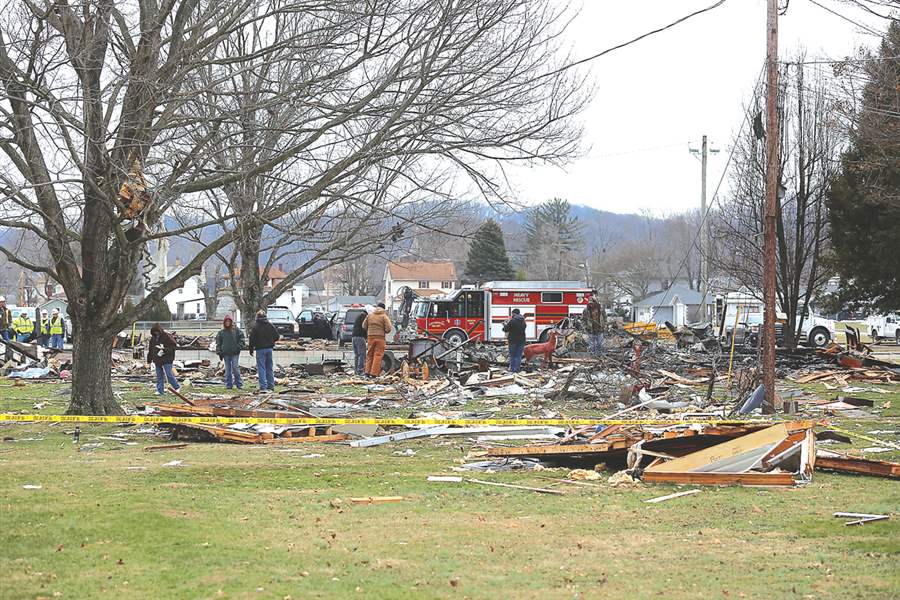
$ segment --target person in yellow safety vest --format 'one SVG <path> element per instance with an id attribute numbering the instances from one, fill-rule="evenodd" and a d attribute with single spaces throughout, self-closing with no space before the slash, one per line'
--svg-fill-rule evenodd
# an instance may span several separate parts
<path id="1" fill-rule="evenodd" d="M 49 347 L 50 333 L 50 325 L 47 310 L 40 310 L 40 322 L 38 340 L 41 346 L 47 348 Z"/>
<path id="2" fill-rule="evenodd" d="M 27 343 L 34 333 L 34 324 L 28 316 L 27 312 L 22 311 L 19 316 L 13 320 L 12 328 L 16 335 L 16 341 L 23 343 Z"/>
<path id="3" fill-rule="evenodd" d="M 52 315 L 49 320 L 50 348 L 52 349 L 63 350 L 63 345 L 65 337 L 65 321 L 58 308 L 53 308 Z"/>

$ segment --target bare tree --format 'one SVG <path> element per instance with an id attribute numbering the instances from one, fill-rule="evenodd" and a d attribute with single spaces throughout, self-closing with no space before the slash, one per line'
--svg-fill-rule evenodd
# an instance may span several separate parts
<path id="1" fill-rule="evenodd" d="M 0 17 L 0 151 L 0 187 L 4 195 L 0 226 L 30 230 L 48 246 L 51 260 L 37 265 L 0 248 L 9 260 L 61 282 L 68 296 L 75 337 L 71 413 L 120 414 L 109 380 L 112 336 L 202 269 L 207 260 L 253 236 L 260 223 L 277 231 L 291 223 L 313 228 L 348 211 L 358 220 L 383 211 L 370 194 L 407 199 L 435 180 L 427 176 L 443 165 L 443 182 L 464 175 L 484 196 L 500 197 L 503 191 L 502 162 L 540 159 L 560 162 L 577 150 L 578 133 L 571 118 L 582 107 L 586 89 L 571 70 L 560 70 L 558 44 L 565 22 L 549 0 L 452 1 L 396 0 L 363 3 L 349 0 L 165 0 L 99 0 L 76 7 L 60 1 L 7 2 Z M 122 304 L 148 242 L 216 225 L 222 227 L 182 269 L 131 309 Z M 267 145 L 242 133 L 269 127 L 259 112 L 302 107 L 281 125 L 293 134 Z M 262 189 L 256 175 L 277 172 L 289 177 L 294 188 L 279 191 L 275 202 L 258 203 Z M 272 74 L 258 81 L 259 94 L 250 98 L 232 79 L 263 72 Z M 172 229 L 162 218 L 176 208 L 195 217 Z M 226 200 L 234 188 L 250 207 L 242 212 Z M 353 245 L 353 230 L 330 246 L 340 250 Z M 322 249 L 314 250 L 305 263 L 319 264 Z"/>
<path id="2" fill-rule="evenodd" d="M 383 287 L 382 275 L 384 268 L 384 262 L 371 255 L 365 255 L 352 260 L 345 261 L 335 267 L 335 273 L 340 282 L 341 291 L 346 295 L 357 296 L 370 296 L 379 294 Z"/>
<path id="3" fill-rule="evenodd" d="M 777 206 L 777 300 L 787 319 L 785 342 L 790 346 L 796 345 L 808 307 L 829 276 L 822 259 L 828 240 L 827 215 L 825 201 L 827 190 L 836 173 L 840 146 L 839 124 L 832 115 L 832 102 L 826 88 L 826 82 L 818 66 L 804 64 L 801 54 L 797 64 L 783 67 L 782 85 L 779 91 L 778 111 L 781 135 L 780 178 L 781 191 Z M 733 193 L 717 216 L 717 224 L 713 229 L 721 253 L 716 258 L 717 266 L 751 290 L 761 290 L 765 168 L 764 133 L 757 127 L 749 129 L 735 141 L 735 169 L 731 176 Z M 748 119 L 752 122 L 757 110 L 753 108 Z M 759 97 L 754 99 L 754 107 L 759 105 Z"/>

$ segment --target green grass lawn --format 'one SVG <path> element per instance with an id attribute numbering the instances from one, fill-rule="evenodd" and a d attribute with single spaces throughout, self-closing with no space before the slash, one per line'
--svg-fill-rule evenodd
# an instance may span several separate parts
<path id="1" fill-rule="evenodd" d="M 405 598 L 559 598 L 563 597 L 676 598 L 898 598 L 900 587 L 900 483 L 883 479 L 816 473 L 812 484 L 798 489 L 706 488 L 699 494 L 649 506 L 641 501 L 678 490 L 675 486 L 640 485 L 629 488 L 565 486 L 565 497 L 467 484 L 428 483 L 430 474 L 450 474 L 472 444 L 462 439 L 419 440 L 367 449 L 317 443 L 297 444 L 288 453 L 272 447 L 193 443 L 186 449 L 149 453 L 141 448 L 165 441 L 149 435 L 131 435 L 136 446 L 99 438 L 128 428 L 82 425 L 81 444 L 104 443 L 93 451 L 72 443 L 71 425 L 0 425 L 0 459 L 1 598 Z M 27 409 L 36 401 L 51 402 L 42 412 L 63 412 L 66 400 L 57 384 L 36 384 L 15 388 L 0 380 L 0 411 Z M 565 477 L 565 469 L 534 473 L 478 474 L 482 479 L 536 486 L 551 484 L 537 476 Z M 892 520 L 851 528 L 831 516 L 834 511 L 893 513 Z M 894 410 L 871 420 L 842 424 L 866 430 L 900 427 Z M 377 505 L 352 505 L 349 497 L 403 495 L 403 502 Z M 119 388 L 126 403 L 148 397 L 148 386 L 124 384 Z M 877 400 L 900 405 L 900 385 Z M 412 458 L 393 454 L 409 447 L 417 452 Z M 173 459 L 184 461 L 180 467 L 162 466 Z"/>

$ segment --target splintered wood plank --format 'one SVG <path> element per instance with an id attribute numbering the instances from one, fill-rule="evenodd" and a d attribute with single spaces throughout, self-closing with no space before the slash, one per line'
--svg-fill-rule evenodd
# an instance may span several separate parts
<path id="1" fill-rule="evenodd" d="M 194 402 L 182 394 L 177 390 L 170 386 L 169 391 L 178 397 L 187 404 L 194 407 Z"/>
<path id="2" fill-rule="evenodd" d="M 672 499 L 695 494 L 702 491 L 699 489 L 692 489 L 684 491 L 666 495 L 650 499 L 643 501 L 646 503 L 657 503 L 666 501 Z"/>
<path id="3" fill-rule="evenodd" d="M 745 485 L 790 486 L 796 485 L 791 473 L 757 473 L 753 472 L 743 473 L 673 472 L 653 472 L 645 470 L 642 476 L 643 482 L 652 483 L 691 484 L 706 485 Z"/>
<path id="4" fill-rule="evenodd" d="M 186 443 L 175 443 L 177 444 L 160 445 L 148 446 L 143 448 L 143 452 L 148 452 L 168 450 L 175 449 L 182 449 L 187 447 L 189 445 Z"/>
<path id="5" fill-rule="evenodd" d="M 350 436 L 346 434 L 334 434 L 330 435 L 324 435 L 300 437 L 289 437 L 291 438 L 282 437 L 271 439 L 265 439 L 261 440 L 263 444 L 271 445 L 288 444 L 310 442 L 334 442 L 346 440 L 350 438 Z"/>
<path id="6" fill-rule="evenodd" d="M 527 446 L 504 448 L 492 448 L 488 450 L 487 456 L 520 456 L 543 455 L 562 455 L 583 454 L 604 453 L 610 450 L 609 444 L 584 444 L 562 445 L 531 446 Z"/>
<path id="7" fill-rule="evenodd" d="M 789 435 L 786 425 L 781 423 L 762 430 L 686 455 L 677 459 L 648 468 L 647 471 L 673 473 L 688 472 L 722 460 L 743 454 L 766 445 L 773 446 L 777 444 Z"/>
<path id="8" fill-rule="evenodd" d="M 706 384 L 709 382 L 704 379 L 700 379 L 694 380 L 683 377 L 675 373 L 661 369 L 658 369 L 657 372 L 666 377 L 677 383 L 685 385 L 695 385 Z"/>
<path id="9" fill-rule="evenodd" d="M 563 495 L 566 493 L 559 490 L 555 490 L 547 488 L 540 488 L 497 482 L 488 481 L 470 478 L 465 478 L 466 482 L 474 483 L 484 485 L 515 489 L 530 491 L 541 493 L 557 495 Z"/>
<path id="10" fill-rule="evenodd" d="M 354 504 L 374 504 L 398 502 L 405 500 L 404 496 L 371 496 L 369 497 L 358 497 L 350 498 L 350 502 Z"/>
<path id="11" fill-rule="evenodd" d="M 889 478 L 900 479 L 900 463 L 896 463 L 859 457 L 825 456 L 818 454 L 815 461 L 815 468 L 819 470 L 825 470 L 848 473 L 863 474 Z"/>

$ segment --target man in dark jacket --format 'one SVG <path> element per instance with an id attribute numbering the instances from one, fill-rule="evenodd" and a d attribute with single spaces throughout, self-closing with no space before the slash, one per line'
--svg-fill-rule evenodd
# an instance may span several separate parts
<path id="1" fill-rule="evenodd" d="M 361 376 L 365 374 L 367 346 L 367 332 L 363 325 L 368 312 L 362 310 L 354 322 L 352 333 L 352 343 L 354 354 L 354 371 L 356 375 Z"/>
<path id="2" fill-rule="evenodd" d="M 156 323 L 151 329 L 151 335 L 147 358 L 148 365 L 151 361 L 155 365 L 156 377 L 156 395 L 165 395 L 165 383 L 167 379 L 171 387 L 177 391 L 180 387 L 172 369 L 177 344 L 173 336 L 163 330 L 160 324 Z"/>
<path id="3" fill-rule="evenodd" d="M 0 336 L 4 340 L 10 340 L 10 329 L 12 325 L 13 317 L 11 311 L 6 305 L 6 298 L 0 295 Z"/>
<path id="4" fill-rule="evenodd" d="M 219 331 L 216 337 L 216 351 L 220 359 L 224 362 L 225 370 L 225 383 L 227 389 L 232 389 L 234 384 L 238 389 L 242 389 L 242 382 L 239 363 L 240 353 L 244 346 L 244 333 L 235 326 L 231 315 L 226 315 L 223 320 L 223 329 Z"/>
<path id="5" fill-rule="evenodd" d="M 512 311 L 511 319 L 504 324 L 503 331 L 506 332 L 509 350 L 509 354 L 510 372 L 515 373 L 520 371 L 526 338 L 526 322 L 519 309 L 515 307 Z"/>
<path id="6" fill-rule="evenodd" d="M 596 355 L 601 353 L 603 344 L 603 335 L 607 328 L 607 322 L 605 310 L 601 304 L 597 295 L 592 295 L 584 311 L 584 320 L 589 338 L 589 348 L 590 352 Z"/>
<path id="7" fill-rule="evenodd" d="M 256 351 L 256 359 L 260 393 L 273 393 L 275 386 L 274 375 L 273 352 L 274 345 L 281 338 L 276 329 L 268 320 L 266 310 L 259 310 L 256 316 L 256 321 L 249 334 L 249 352 L 252 356 Z"/>

